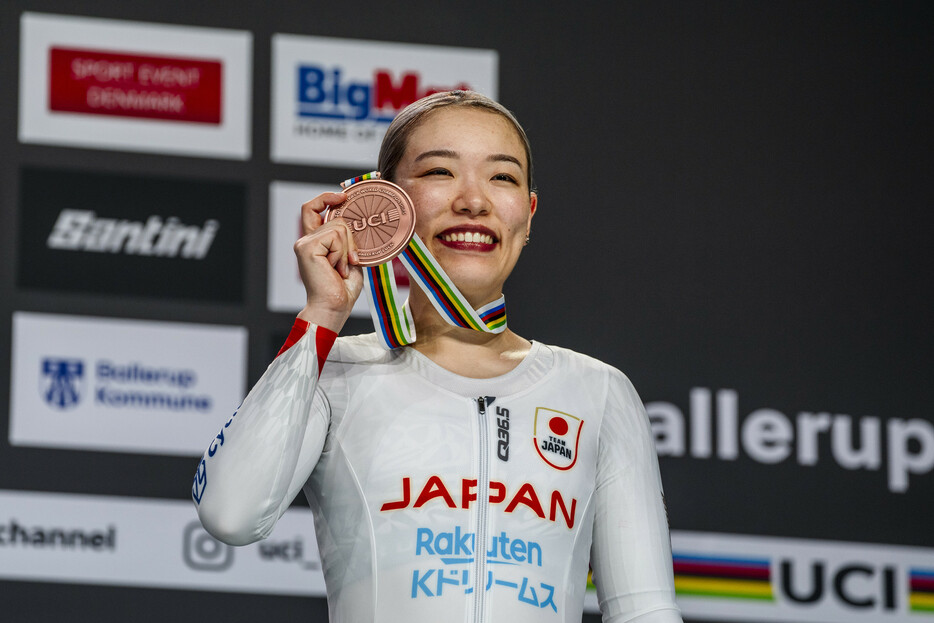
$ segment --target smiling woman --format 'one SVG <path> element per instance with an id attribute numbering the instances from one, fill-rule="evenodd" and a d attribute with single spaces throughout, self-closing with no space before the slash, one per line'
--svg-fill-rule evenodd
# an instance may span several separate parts
<path id="1" fill-rule="evenodd" d="M 416 207 L 416 232 L 475 309 L 500 297 L 506 280 L 517 262 L 537 206 L 537 197 L 528 187 L 526 162 L 521 141 L 512 127 L 501 115 L 481 109 L 449 106 L 433 112 L 412 131 L 392 179 L 408 192 Z M 509 353 L 506 364 L 516 365 L 532 345 L 508 330 L 499 336 L 500 345 L 491 349 L 489 343 L 481 345 L 470 359 L 481 357 L 489 361 L 489 372 L 496 374 L 507 372 L 496 360 L 503 360 L 503 353 Z M 415 348 L 423 352 L 430 348 L 438 357 L 452 353 L 435 341 L 452 337 L 443 326 L 433 326 L 430 335 L 416 342 Z M 455 358 L 446 358 L 447 365 L 433 357 L 439 364 L 469 376 L 486 375 L 475 359 L 470 364 L 473 370 L 458 367 Z M 412 295 L 410 303 L 414 317 L 424 317 L 422 310 L 429 302 L 420 290 Z"/>
<path id="2" fill-rule="evenodd" d="M 426 293 L 414 287 L 407 305 L 417 336 L 411 345 L 386 350 L 373 335 L 336 338 L 365 284 L 351 231 L 344 219 L 323 220 L 322 212 L 347 200 L 346 193 L 325 193 L 302 205 L 303 236 L 294 246 L 308 298 L 284 347 L 200 462 L 194 495 L 203 524 L 217 538 L 236 545 L 264 539 L 301 489 L 312 506 L 326 581 L 331 622 L 390 621 L 580 621 L 590 565 L 605 621 L 681 622 L 674 598 L 669 536 L 654 445 L 642 403 L 628 379 L 616 369 L 572 351 L 524 339 L 502 323 L 495 332 L 450 325 Z M 526 242 L 539 201 L 531 186 L 531 154 L 525 133 L 508 110 L 479 94 L 454 90 L 429 96 L 402 111 L 388 130 L 379 159 L 384 177 L 405 190 L 415 206 L 417 244 L 446 274 L 468 305 L 481 312 L 498 300 Z"/>

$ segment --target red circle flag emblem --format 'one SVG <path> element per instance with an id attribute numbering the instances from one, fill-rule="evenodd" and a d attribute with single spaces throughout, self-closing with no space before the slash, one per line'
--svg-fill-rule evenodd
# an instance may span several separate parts
<path id="1" fill-rule="evenodd" d="M 562 436 L 566 435 L 569 429 L 569 427 L 566 421 L 560 417 L 552 417 L 549 421 L 549 428 L 555 435 Z"/>
<path id="2" fill-rule="evenodd" d="M 576 462 L 583 421 L 581 418 L 566 413 L 543 407 L 538 407 L 535 414 L 534 433 L 534 443 L 539 456 L 547 463 L 558 470 L 570 470 Z"/>

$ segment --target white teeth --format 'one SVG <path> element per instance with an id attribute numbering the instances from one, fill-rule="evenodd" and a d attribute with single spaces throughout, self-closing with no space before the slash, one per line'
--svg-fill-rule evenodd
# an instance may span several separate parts
<path id="1" fill-rule="evenodd" d="M 474 243 L 493 244 L 493 237 L 490 235 L 477 232 L 458 232 L 453 234 L 446 234 L 442 236 L 442 240 L 449 242 L 463 242 Z"/>

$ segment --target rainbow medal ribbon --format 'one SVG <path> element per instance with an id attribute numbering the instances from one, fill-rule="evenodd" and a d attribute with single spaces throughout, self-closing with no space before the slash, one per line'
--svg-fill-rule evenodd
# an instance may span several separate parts
<path id="1" fill-rule="evenodd" d="M 406 247 L 398 256 L 414 283 L 423 290 L 438 313 L 451 325 L 491 333 L 500 333 L 506 329 L 505 297 L 501 296 L 496 300 L 478 309 L 474 309 L 454 284 L 417 234 L 413 233 Z M 396 286 L 391 261 L 377 265 L 363 268 L 364 285 L 377 335 L 382 345 L 389 350 L 413 343 L 416 338 L 415 324 L 408 306 L 408 301 L 401 302 Z M 344 189 L 360 181 L 379 178 L 378 171 L 347 180 L 340 185 Z"/>

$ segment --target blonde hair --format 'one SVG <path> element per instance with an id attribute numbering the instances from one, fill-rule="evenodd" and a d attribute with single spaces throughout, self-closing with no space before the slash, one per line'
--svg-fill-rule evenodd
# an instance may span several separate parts
<path id="1" fill-rule="evenodd" d="M 524 147 L 527 164 L 527 181 L 529 189 L 533 188 L 532 163 L 530 143 L 524 130 L 511 112 L 503 106 L 490 98 L 474 91 L 459 90 L 434 93 L 414 102 L 400 111 L 391 123 L 382 141 L 378 159 L 378 168 L 382 178 L 392 181 L 395 175 L 396 169 L 404 154 L 411 134 L 433 111 L 450 106 L 476 108 L 488 111 L 501 116 L 512 125 Z"/>

